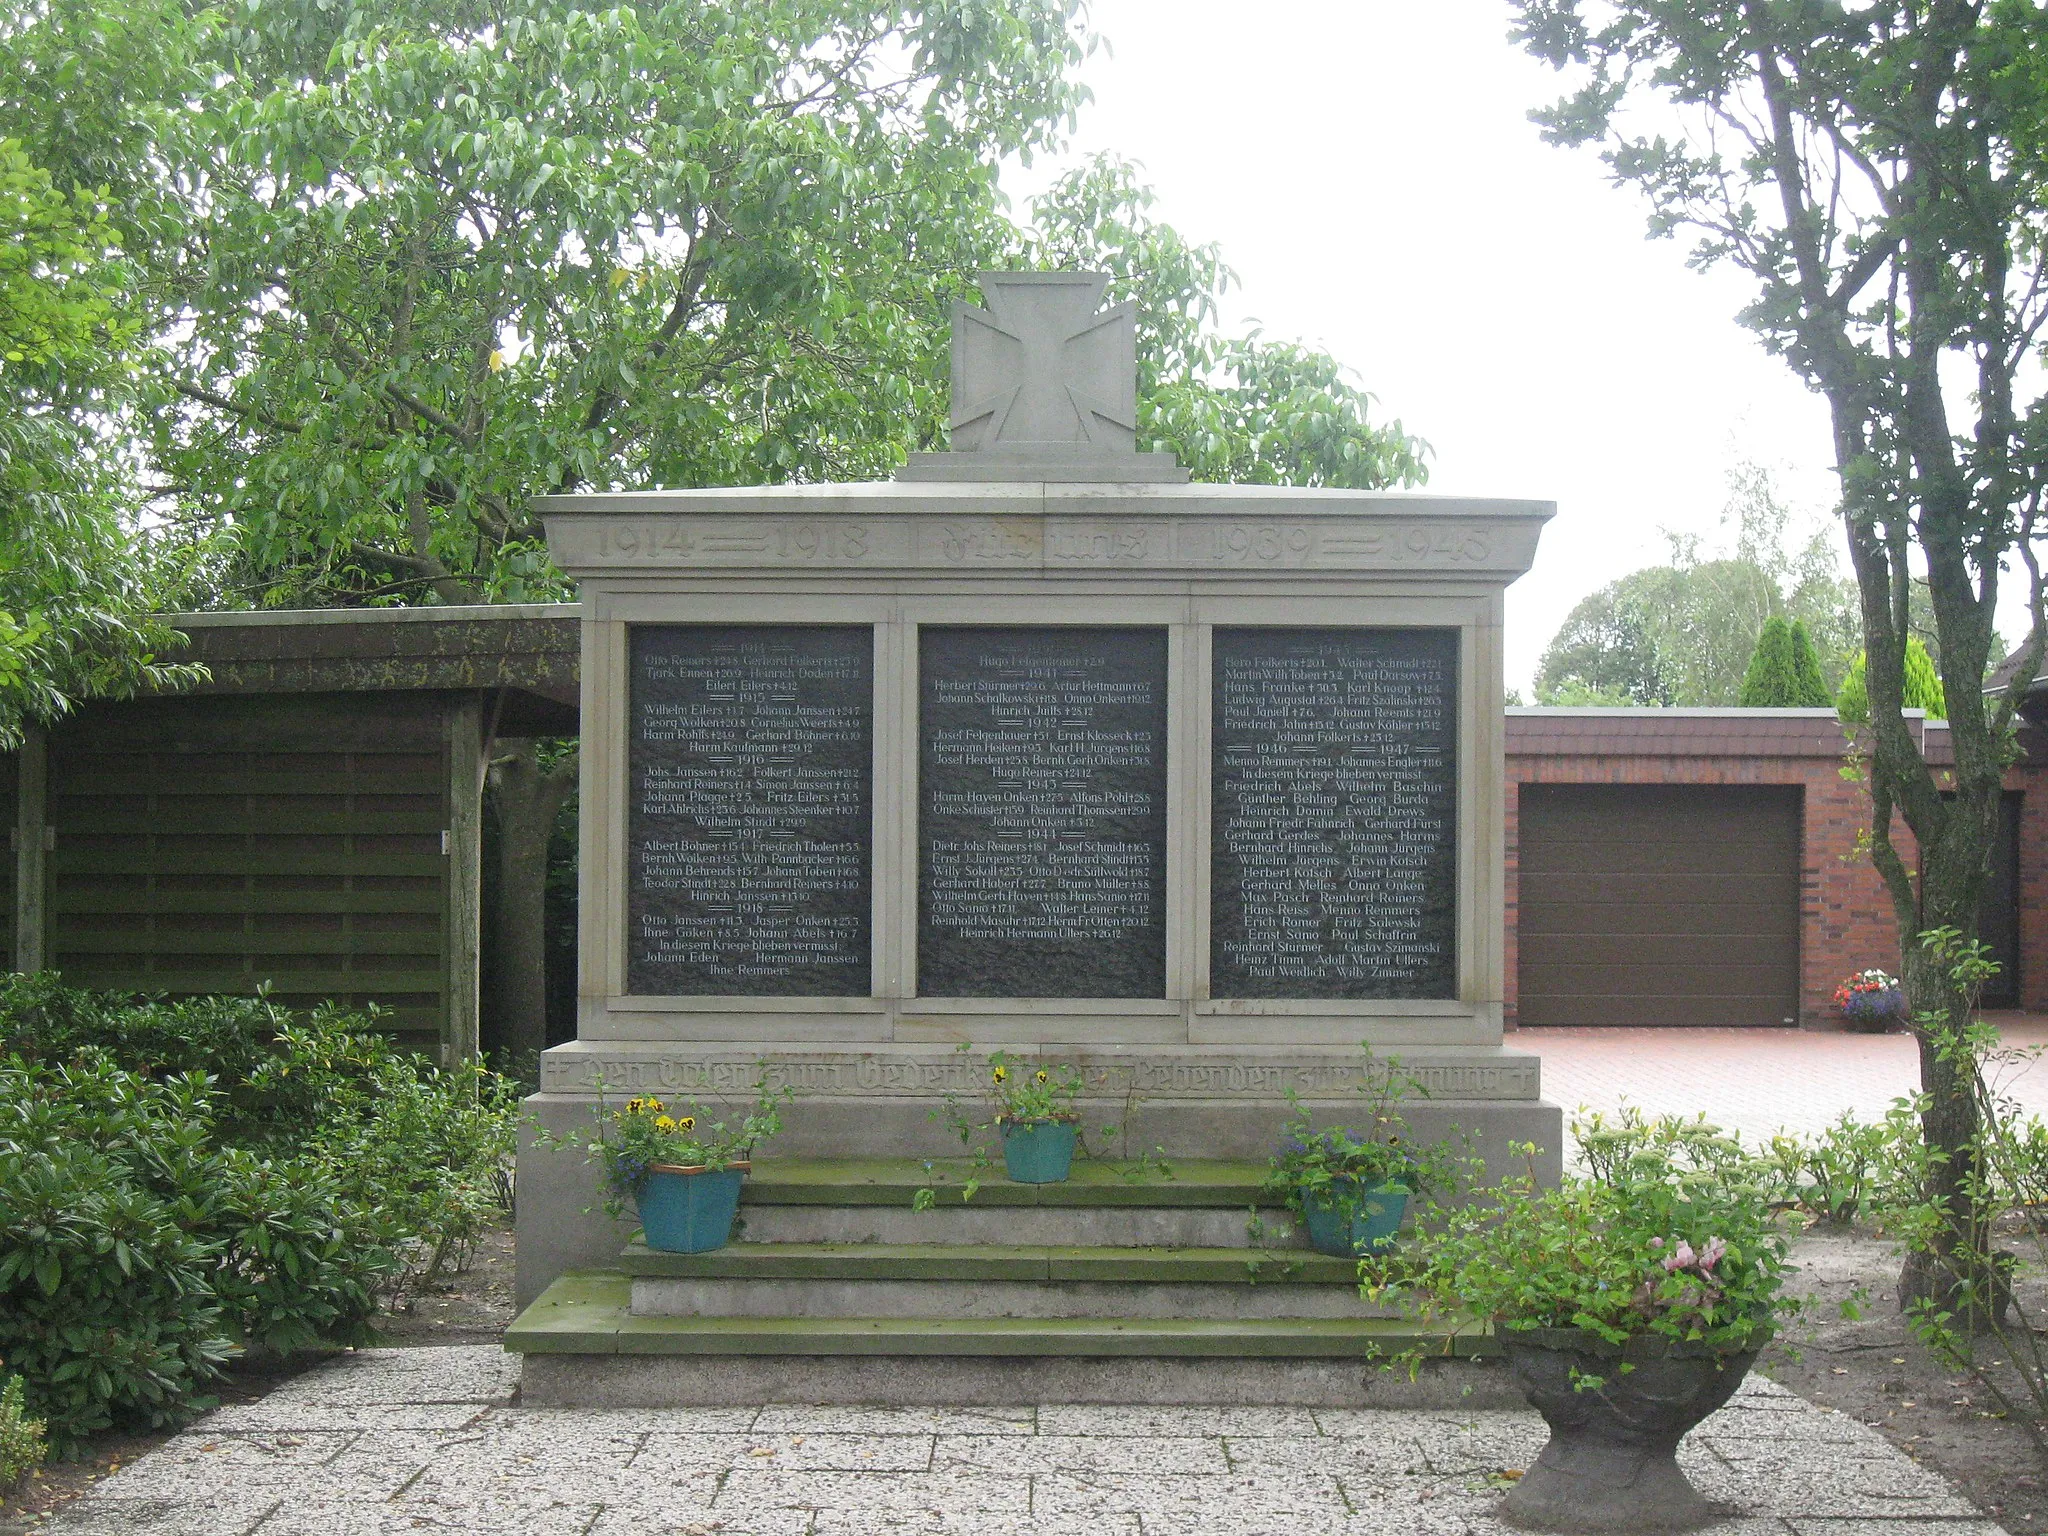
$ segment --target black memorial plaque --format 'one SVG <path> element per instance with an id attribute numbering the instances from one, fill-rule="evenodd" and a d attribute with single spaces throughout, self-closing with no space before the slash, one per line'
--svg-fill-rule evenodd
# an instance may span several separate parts
<path id="1" fill-rule="evenodd" d="M 1070 997 L 1159 997 L 1164 995 L 1166 782 L 1166 634 L 1157 628 L 928 628 L 921 630 L 920 857 L 918 991 L 923 996 Z"/>
<path id="2" fill-rule="evenodd" d="M 628 991 L 635 995 L 859 996 L 870 993 L 870 886 L 873 639 L 868 627 L 677 625 L 632 628 L 628 828 Z"/>
<path id="3" fill-rule="evenodd" d="M 1215 997 L 1331 999 L 1446 999 L 1456 997 L 1457 632 L 1443 629 L 1218 629 L 1214 632 L 1211 993 Z"/>

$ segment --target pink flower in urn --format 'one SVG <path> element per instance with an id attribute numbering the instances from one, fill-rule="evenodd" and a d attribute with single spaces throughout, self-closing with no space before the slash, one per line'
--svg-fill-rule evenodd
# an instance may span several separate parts
<path id="1" fill-rule="evenodd" d="M 1695 1270 L 1703 1276 L 1710 1276 L 1714 1267 L 1725 1254 L 1727 1246 L 1724 1239 L 1717 1237 L 1708 1240 L 1699 1250 L 1694 1250 L 1687 1239 L 1679 1239 L 1674 1250 L 1660 1262 L 1662 1267 L 1668 1274 L 1687 1270 Z M 1663 1244 L 1661 1239 L 1651 1239 L 1652 1248 L 1661 1248 Z"/>

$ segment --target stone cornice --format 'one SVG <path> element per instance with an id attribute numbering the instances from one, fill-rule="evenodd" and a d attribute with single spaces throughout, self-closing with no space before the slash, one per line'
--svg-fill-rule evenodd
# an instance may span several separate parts
<path id="1" fill-rule="evenodd" d="M 1476 575 L 1505 584 L 1528 569 L 1553 502 L 1288 487 L 1185 484 L 867 482 L 859 483 L 586 494 L 538 498 L 555 560 L 572 575 L 587 577 L 646 571 L 739 570 L 1069 574 L 1273 571 Z"/>

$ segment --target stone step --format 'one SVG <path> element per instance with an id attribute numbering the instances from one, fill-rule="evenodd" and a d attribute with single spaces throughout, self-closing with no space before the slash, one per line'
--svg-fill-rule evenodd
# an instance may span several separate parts
<path id="1" fill-rule="evenodd" d="M 978 1168 L 971 1159 L 818 1159 L 776 1158 L 757 1160 L 741 1192 L 745 1207 L 793 1206 L 911 1207 L 921 1189 L 932 1188 L 939 1208 L 1077 1208 L 1232 1209 L 1240 1212 L 1272 1203 L 1260 1190 L 1269 1168 L 1263 1162 L 1175 1159 L 1164 1168 L 1084 1157 L 1076 1160 L 1069 1180 L 1050 1184 L 1013 1183 L 999 1165 Z M 968 1179 L 980 1181 L 971 1201 L 962 1197 Z"/>
<path id="2" fill-rule="evenodd" d="M 636 1242 L 620 1258 L 621 1269 L 632 1278 L 631 1309 L 635 1316 L 990 1319 L 1253 1318 L 1342 1318 L 1378 1315 L 1358 1292 L 1355 1261 L 1309 1253 L 1220 1248 L 993 1245 L 771 1244 L 744 1242 L 698 1256 L 655 1252 Z"/>
<path id="3" fill-rule="evenodd" d="M 1254 1246 L 1248 1208 L 1024 1206 L 983 1204 L 979 1196 L 964 1205 L 956 1197 L 923 1212 L 907 1206 L 743 1204 L 740 1235 L 748 1243 L 932 1245 L 946 1246 L 1012 1243 L 1067 1246 L 1232 1247 L 1242 1250 Z M 1304 1245 L 1285 1209 L 1260 1209 L 1256 1246 L 1299 1249 Z"/>
<path id="4" fill-rule="evenodd" d="M 575 1271 L 561 1277 L 507 1329 L 506 1349 L 526 1355 L 1049 1357 L 1371 1360 L 1422 1343 L 1446 1357 L 1467 1358 L 1496 1352 L 1489 1329 L 1470 1324 L 1447 1337 L 1396 1318 L 1195 1319 L 1176 1317 L 1005 1319 L 730 1317 L 636 1316 L 630 1309 L 631 1278 L 620 1271 Z"/>
<path id="5" fill-rule="evenodd" d="M 1234 1247 L 996 1244 L 871 1244 L 738 1242 L 710 1252 L 691 1254 L 656 1251 L 636 1239 L 620 1254 L 619 1269 L 630 1276 L 663 1279 L 786 1279 L 1158 1283 L 1333 1285 L 1355 1290 L 1358 1266 L 1356 1260 L 1304 1251 L 1272 1252 Z"/>
<path id="6" fill-rule="evenodd" d="M 741 1234 L 749 1243 L 845 1243 L 914 1245 L 1032 1244 L 1074 1246 L 1302 1248 L 1288 1213 L 1260 1192 L 1266 1164 L 1195 1160 L 1175 1161 L 1167 1171 L 1091 1159 L 1078 1160 L 1070 1181 L 1049 1185 L 1012 1184 L 1000 1171 L 955 1158 L 928 1165 L 916 1160 L 765 1159 L 757 1163 L 742 1191 Z M 913 1208 L 921 1189 L 934 1191 L 930 1209 Z M 963 1195 L 968 1178 L 981 1178 L 971 1199 Z"/>

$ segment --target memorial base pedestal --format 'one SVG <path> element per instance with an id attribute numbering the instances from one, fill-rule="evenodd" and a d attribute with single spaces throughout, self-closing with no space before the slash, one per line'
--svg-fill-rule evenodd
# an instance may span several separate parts
<path id="1" fill-rule="evenodd" d="M 543 1057 L 542 1091 L 524 1102 L 533 1123 L 556 1133 L 590 1128 L 601 1101 L 616 1107 L 635 1094 L 694 1100 L 713 1113 L 722 1101 L 742 1113 L 761 1065 L 796 1092 L 781 1134 L 758 1149 L 761 1158 L 914 1159 L 958 1157 L 962 1149 L 947 1115 L 948 1097 L 976 1122 L 992 1118 L 981 1098 L 986 1055 L 931 1046 L 837 1049 L 821 1045 L 581 1041 L 554 1048 Z M 1262 1052 L 1241 1047 L 1059 1049 L 1101 1087 L 1080 1102 L 1089 1149 L 1110 1158 L 1244 1159 L 1263 1163 L 1282 1137 L 1292 1088 L 1320 1126 L 1362 1125 L 1375 1102 L 1364 1088 L 1375 1066 L 1356 1048 L 1302 1047 Z M 1421 1090 L 1399 1104 L 1413 1138 L 1424 1145 L 1442 1140 L 1502 1171 L 1522 1166 L 1511 1147 L 1524 1141 L 1539 1146 L 1538 1175 L 1553 1182 L 1560 1174 L 1563 1127 L 1560 1108 L 1541 1099 L 1538 1057 L 1512 1047 L 1401 1051 L 1398 1066 Z M 579 1151 L 534 1148 L 529 1138 L 518 1156 L 519 1299 L 524 1306 L 565 1270 L 609 1264 L 633 1229 L 634 1220 L 604 1217 L 596 1167 Z M 1002 1152 L 990 1135 L 990 1153 L 999 1168 Z"/>
<path id="2" fill-rule="evenodd" d="M 1059 1185 L 1016 1183 L 991 1170 L 970 1202 L 959 1197 L 967 1159 L 942 1165 L 946 1192 L 927 1210 L 916 1199 L 936 1170 L 914 1159 L 758 1159 L 742 1195 L 743 1228 L 730 1246 L 705 1254 L 659 1253 L 629 1241 L 601 1267 L 566 1272 L 520 1313 L 504 1342 L 523 1358 L 522 1399 L 541 1406 L 654 1407 L 723 1402 L 982 1404 L 1081 1401 L 1462 1407 L 1507 1405 L 1503 1372 L 1482 1363 L 1499 1348 L 1485 1324 L 1410 1321 L 1360 1295 L 1354 1261 L 1312 1253 L 1263 1185 L 1264 1162 L 1190 1158 L 1167 1170 L 1083 1162 Z M 1420 1379 L 1384 1363 L 1412 1348 L 1429 1358 Z"/>

